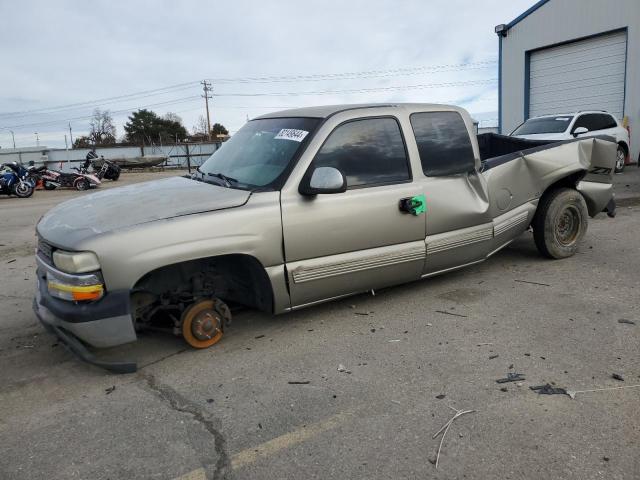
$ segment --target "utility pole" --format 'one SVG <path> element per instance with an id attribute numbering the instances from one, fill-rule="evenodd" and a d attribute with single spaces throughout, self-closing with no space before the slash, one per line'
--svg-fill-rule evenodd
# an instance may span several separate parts
<path id="1" fill-rule="evenodd" d="M 208 100 L 213 97 L 208 94 L 212 91 L 211 83 L 206 80 L 202 80 L 204 81 L 200 82 L 203 86 L 204 95 L 201 96 L 205 99 L 206 112 L 207 120 L 207 137 L 210 142 L 211 140 L 211 128 L 210 119 L 209 104 Z"/>
<path id="2" fill-rule="evenodd" d="M 12 136 L 13 145 L 13 149 L 15 149 L 16 148 L 15 139 L 14 131 L 10 130 L 9 130 Z"/>
<path id="3" fill-rule="evenodd" d="M 38 132 L 34 132 L 34 134 L 36 137 L 37 148 L 38 147 L 40 146 L 39 140 L 39 137 Z"/>
<path id="4" fill-rule="evenodd" d="M 73 149 L 73 143 L 72 128 L 70 122 L 68 124 L 69 127 L 70 141 L 72 149 Z"/>

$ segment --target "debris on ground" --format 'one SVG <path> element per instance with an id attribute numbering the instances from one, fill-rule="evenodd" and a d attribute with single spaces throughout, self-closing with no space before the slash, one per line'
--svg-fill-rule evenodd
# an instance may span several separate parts
<path id="1" fill-rule="evenodd" d="M 400 339 L 392 339 L 387 341 L 389 342 L 387 343 L 391 343 L 400 342 Z"/>
<path id="2" fill-rule="evenodd" d="M 354 312 L 355 315 L 363 316 L 367 316 L 371 313 L 367 312 Z"/>
<path id="3" fill-rule="evenodd" d="M 213 398 L 210 398 L 206 399 L 206 402 L 210 404 L 213 403 L 214 403 L 214 399 Z"/>
<path id="4" fill-rule="evenodd" d="M 508 392 L 508 391 L 507 387 L 501 387 L 500 390 L 502 392 Z"/>
<path id="5" fill-rule="evenodd" d="M 434 312 L 439 313 L 454 316 L 465 318 L 468 316 L 460 314 L 442 310 L 437 310 Z"/>
<path id="6" fill-rule="evenodd" d="M 620 381 L 624 381 L 624 378 L 620 375 L 616 373 L 614 373 L 610 376 L 614 379 Z"/>
<path id="7" fill-rule="evenodd" d="M 536 285 L 543 286 L 552 286 L 549 284 L 543 283 L 530 281 L 524 280 L 519 280 L 517 279 L 513 281 L 520 283 L 524 283 Z"/>
<path id="8" fill-rule="evenodd" d="M 16 262 L 16 259 L 11 259 L 13 260 L 9 260 L 8 262 L 5 262 L 8 264 Z"/>
<path id="9" fill-rule="evenodd" d="M 114 386 L 109 387 L 105 389 L 105 394 L 108 395 L 113 392 L 116 388 L 115 384 Z"/>
<path id="10" fill-rule="evenodd" d="M 569 395 L 565 388 L 558 387 L 554 387 L 548 383 L 544 385 L 532 386 L 528 387 L 533 391 L 535 391 L 539 394 L 544 395 L 551 395 L 556 394 Z"/>
<path id="11" fill-rule="evenodd" d="M 440 429 L 431 437 L 435 439 L 438 435 L 443 434 L 437 451 L 435 462 L 429 460 L 433 465 L 434 463 L 436 470 L 438 467 L 439 459 L 442 446 L 446 435 L 449 429 L 455 420 L 459 417 L 466 414 L 475 412 L 475 410 L 459 410 L 452 407 L 449 405 L 447 406 L 457 413 Z"/>
<path id="12" fill-rule="evenodd" d="M 500 356 L 497 354 L 493 355 L 491 355 L 488 357 L 490 360 L 498 358 Z"/>
<path id="13" fill-rule="evenodd" d="M 493 345 L 493 343 L 489 342 L 485 342 L 483 343 L 478 343 L 477 346 L 486 346 Z"/>
<path id="14" fill-rule="evenodd" d="M 370 331 L 371 333 L 375 333 L 376 329 L 375 328 L 371 328 Z"/>
<path id="15" fill-rule="evenodd" d="M 337 371 L 343 373 L 351 374 L 351 371 L 346 368 L 343 364 L 339 364 L 337 368 Z"/>
<path id="16" fill-rule="evenodd" d="M 264 338 L 265 337 L 264 333 L 263 335 L 259 335 L 254 337 L 256 339 Z"/>
<path id="17" fill-rule="evenodd" d="M 634 321 L 626 319 L 618 319 L 618 323 L 625 324 L 635 325 L 636 323 Z"/>
<path id="18" fill-rule="evenodd" d="M 498 379 L 495 381 L 498 383 L 516 382 L 518 381 L 525 380 L 524 374 L 512 372 L 508 372 L 507 377 Z"/>
<path id="19" fill-rule="evenodd" d="M 305 385 L 310 384 L 310 381 L 306 380 L 302 381 L 288 381 L 288 384 L 293 385 Z"/>
<path id="20" fill-rule="evenodd" d="M 437 399 L 443 399 L 447 396 L 444 394 L 440 394 L 435 397 Z"/>

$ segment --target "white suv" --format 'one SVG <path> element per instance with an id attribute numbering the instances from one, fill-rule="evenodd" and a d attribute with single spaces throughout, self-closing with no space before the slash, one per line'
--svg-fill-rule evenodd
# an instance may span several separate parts
<path id="1" fill-rule="evenodd" d="M 622 172 L 630 152 L 630 142 L 629 133 L 618 121 L 613 115 L 603 111 L 583 111 L 575 113 L 541 116 L 528 119 L 514 130 L 510 135 L 515 137 L 534 140 L 567 140 L 579 137 L 585 137 L 601 135 L 607 135 L 613 137 L 618 145 L 616 164 L 615 169 L 616 173 Z"/>

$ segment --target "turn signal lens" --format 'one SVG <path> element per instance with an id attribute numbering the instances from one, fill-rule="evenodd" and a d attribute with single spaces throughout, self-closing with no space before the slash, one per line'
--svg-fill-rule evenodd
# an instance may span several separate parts
<path id="1" fill-rule="evenodd" d="M 79 286 L 57 283 L 52 281 L 48 281 L 48 288 L 49 292 L 52 296 L 66 300 L 75 301 L 94 301 L 100 299 L 104 294 L 104 288 L 102 284 L 95 285 Z"/>

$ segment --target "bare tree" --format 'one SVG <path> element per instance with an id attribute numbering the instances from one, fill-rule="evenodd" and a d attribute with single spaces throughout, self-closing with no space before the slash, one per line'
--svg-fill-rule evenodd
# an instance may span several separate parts
<path id="1" fill-rule="evenodd" d="M 108 110 L 102 111 L 99 109 L 95 109 L 91 120 L 89 124 L 89 138 L 94 145 L 107 145 L 116 143 L 116 128 L 110 113 Z"/>
<path id="2" fill-rule="evenodd" d="M 167 112 L 162 118 L 167 121 L 174 122 L 181 124 L 183 123 L 183 121 L 181 117 L 175 113 L 171 112 Z"/>
<path id="3" fill-rule="evenodd" d="M 193 126 L 192 131 L 194 136 L 199 135 L 207 135 L 207 129 L 208 127 L 206 118 L 202 115 L 200 115 L 200 116 L 196 124 L 196 125 Z"/>

